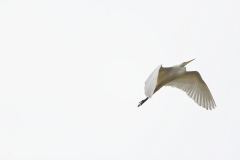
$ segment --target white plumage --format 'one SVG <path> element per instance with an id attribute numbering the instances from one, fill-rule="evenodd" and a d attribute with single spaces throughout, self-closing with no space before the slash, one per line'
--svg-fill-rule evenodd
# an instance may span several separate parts
<path id="1" fill-rule="evenodd" d="M 194 60 L 194 59 L 189 61 L 181 63 L 180 65 L 172 66 L 174 67 L 165 68 L 160 65 L 152 72 L 148 78 L 145 83 L 145 94 L 147 98 L 141 101 L 138 106 L 142 105 L 144 102 L 148 100 L 148 98 L 151 98 L 153 94 L 159 90 L 162 86 L 168 86 L 175 87 L 182 90 L 187 93 L 187 95 L 195 101 L 198 105 L 203 107 L 207 109 L 213 109 L 217 106 L 216 105 L 209 89 L 206 84 L 203 80 L 200 74 L 196 71 L 186 71 L 185 65 Z"/>
<path id="2" fill-rule="evenodd" d="M 158 76 L 157 76 L 159 72 L 161 65 L 159 65 L 151 74 L 148 78 L 145 83 L 145 95 L 150 98 L 151 98 L 152 94 L 153 95 L 155 88 L 157 84 L 157 80 Z"/>

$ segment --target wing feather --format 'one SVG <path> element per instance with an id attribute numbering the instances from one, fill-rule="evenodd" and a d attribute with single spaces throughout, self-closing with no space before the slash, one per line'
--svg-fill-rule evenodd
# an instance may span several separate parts
<path id="1" fill-rule="evenodd" d="M 216 106 L 215 102 L 210 91 L 208 87 L 201 77 L 201 75 L 196 71 L 190 71 L 192 72 L 187 72 L 182 76 L 164 85 L 167 86 L 175 87 L 182 90 L 200 106 L 201 106 L 207 109 L 214 109 Z"/>
<path id="2" fill-rule="evenodd" d="M 161 65 L 159 65 L 159 66 L 155 68 L 153 72 L 152 72 L 148 78 L 145 83 L 145 95 L 149 98 L 151 98 L 153 94 L 157 84 L 157 80 L 160 68 L 161 68 Z"/>
<path id="3" fill-rule="evenodd" d="M 208 98 L 206 98 L 204 99 L 203 100 L 203 105 L 206 106 L 207 106 L 206 100 Z M 207 95 L 206 91 L 204 90 L 203 89 L 203 94 L 206 95 Z"/>

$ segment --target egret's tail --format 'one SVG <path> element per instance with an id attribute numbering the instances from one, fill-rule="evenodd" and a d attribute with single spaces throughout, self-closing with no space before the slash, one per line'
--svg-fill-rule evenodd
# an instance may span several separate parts
<path id="1" fill-rule="evenodd" d="M 148 100 L 148 96 L 147 98 L 139 102 L 138 107 L 139 107 L 145 102 Z"/>

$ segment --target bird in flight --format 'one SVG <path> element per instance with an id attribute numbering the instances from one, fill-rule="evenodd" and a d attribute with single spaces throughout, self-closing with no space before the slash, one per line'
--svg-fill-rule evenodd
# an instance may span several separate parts
<path id="1" fill-rule="evenodd" d="M 209 89 L 199 73 L 200 72 L 194 71 L 186 71 L 186 65 L 196 59 L 191 60 L 172 67 L 163 67 L 160 65 L 152 72 L 148 78 L 145 83 L 145 95 L 147 96 L 145 100 L 140 101 L 138 107 L 140 106 L 150 98 L 151 98 L 153 94 L 157 92 L 160 88 L 164 86 L 168 86 L 175 87 L 182 90 L 200 106 L 207 109 L 214 109 L 216 106 L 215 102 Z"/>

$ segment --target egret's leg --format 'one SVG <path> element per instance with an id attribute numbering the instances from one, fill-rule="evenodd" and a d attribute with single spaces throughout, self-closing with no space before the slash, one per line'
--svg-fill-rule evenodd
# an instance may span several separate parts
<path id="1" fill-rule="evenodd" d="M 147 98 L 139 102 L 139 103 L 138 107 L 142 105 L 142 104 L 148 100 L 148 96 Z"/>

